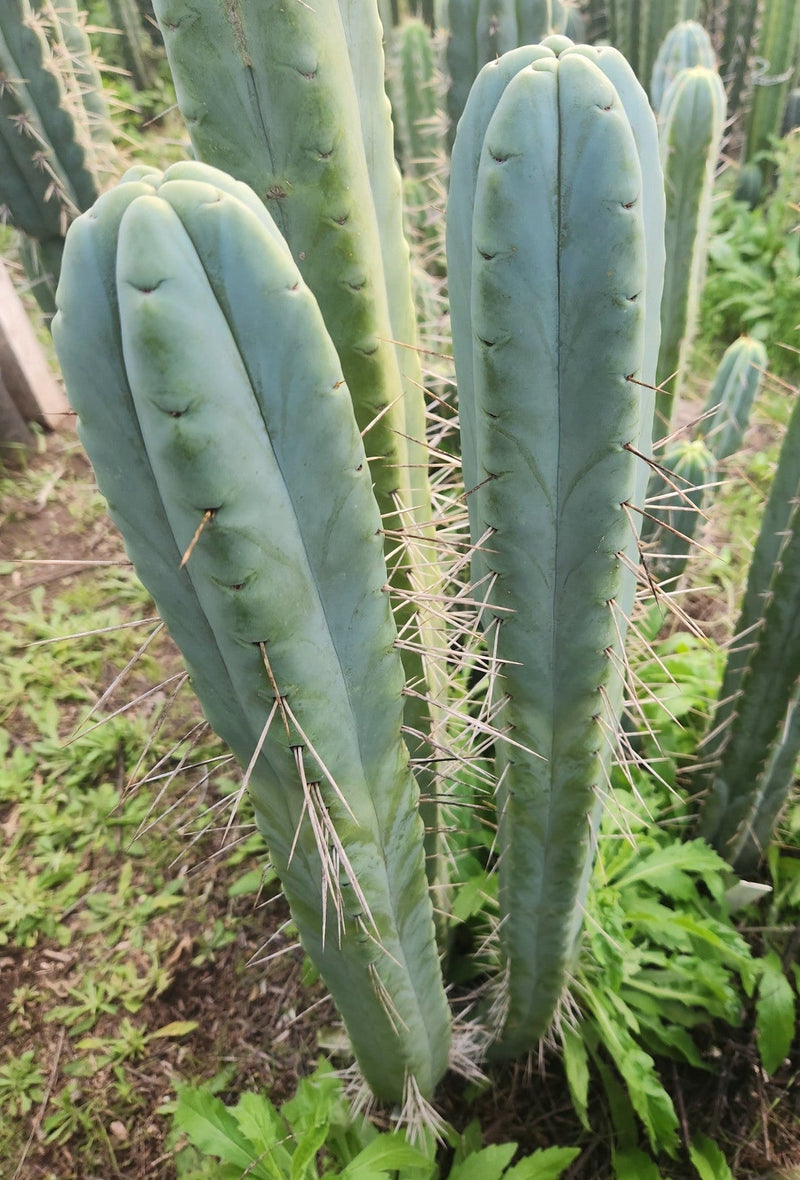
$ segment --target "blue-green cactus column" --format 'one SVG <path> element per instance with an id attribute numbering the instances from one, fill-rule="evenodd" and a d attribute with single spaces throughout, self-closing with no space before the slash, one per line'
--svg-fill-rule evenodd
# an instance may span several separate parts
<path id="1" fill-rule="evenodd" d="M 209 722 L 230 745 L 246 772 L 254 808 L 303 942 L 335 998 L 365 1076 L 377 1096 L 396 1102 L 413 1095 L 428 1097 L 448 1063 L 449 1019 L 437 954 L 417 790 L 402 737 L 404 679 L 388 596 L 379 516 L 366 458 L 337 355 L 316 304 L 268 213 L 249 188 L 202 164 L 187 162 L 161 174 L 139 167 L 72 225 L 66 245 L 54 339 L 83 440 L 133 561 L 180 648 Z"/>
<path id="2" fill-rule="evenodd" d="M 596 57 L 557 37 L 486 66 L 472 91 L 454 147 L 448 231 L 450 289 L 463 293 L 452 304 L 456 367 L 473 538 L 489 535 L 472 568 L 484 588 L 483 622 L 500 664 L 495 690 L 508 740 L 497 742 L 501 937 L 506 963 L 505 1013 L 499 1050 L 507 1055 L 526 1051 L 546 1030 L 558 1002 L 574 950 L 599 801 L 605 788 L 621 701 L 617 656 L 633 577 L 624 558 L 632 546 L 631 505 L 643 483 L 636 451 L 650 430 L 639 381 L 653 380 L 645 362 L 648 243 L 641 160 L 653 161 L 645 182 L 661 186 L 654 142 L 655 126 L 642 90 L 626 99 L 649 119 L 649 150 L 638 145 L 625 104 Z"/>

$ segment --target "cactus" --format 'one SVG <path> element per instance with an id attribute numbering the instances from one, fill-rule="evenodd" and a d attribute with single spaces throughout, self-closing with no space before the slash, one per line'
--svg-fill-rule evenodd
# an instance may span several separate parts
<path id="1" fill-rule="evenodd" d="M 422 742 L 436 724 L 428 701 L 440 693 L 439 669 L 433 653 L 442 648 L 434 613 L 418 604 L 439 591 L 436 555 L 429 544 L 431 511 L 425 440 L 425 416 L 407 243 L 404 238 L 400 175 L 394 160 L 390 111 L 383 87 L 382 31 L 376 5 L 357 0 L 321 0 L 313 5 L 286 5 L 278 0 L 244 0 L 234 9 L 211 0 L 155 0 L 179 103 L 199 158 L 248 184 L 267 205 L 316 299 L 341 360 L 360 429 L 364 431 L 378 502 L 384 523 L 392 584 L 403 601 L 398 627 L 407 643 L 404 659 L 408 681 L 416 687 L 407 704 L 407 725 L 414 755 L 423 753 Z M 430 830 L 438 826 L 435 812 L 425 817 Z M 411 538 L 399 559 L 396 552 L 403 537 Z"/>
<path id="2" fill-rule="evenodd" d="M 608 36 L 611 43 L 627 58 L 643 86 L 649 85 L 658 51 L 669 30 L 679 23 L 697 18 L 699 5 L 697 0 L 608 0 Z"/>
<path id="3" fill-rule="evenodd" d="M 800 7 L 795 0 L 769 0 L 764 7 L 756 54 L 759 66 L 751 75 L 753 91 L 743 155 L 744 162 L 753 162 L 759 154 L 769 148 L 771 139 L 780 135 L 782 116 L 787 96 L 791 88 L 800 38 Z M 773 165 L 766 160 L 762 167 L 762 176 L 767 184 L 772 183 Z"/>
<path id="4" fill-rule="evenodd" d="M 695 21 L 683 21 L 670 30 L 662 43 L 655 60 L 650 85 L 650 96 L 655 112 L 660 111 L 665 92 L 680 70 L 700 65 L 710 69 L 716 68 L 716 58 L 710 37 L 702 25 Z"/>
<path id="5" fill-rule="evenodd" d="M 768 363 L 766 350 L 762 342 L 743 335 L 726 350 L 715 375 L 699 430 L 717 460 L 723 460 L 740 449 L 752 406 L 761 387 Z"/>
<path id="6" fill-rule="evenodd" d="M 643 185 L 661 188 L 652 115 L 641 87 L 627 96 L 630 114 L 603 68 L 609 56 L 564 46 L 562 37 L 510 53 L 481 72 L 466 107 L 454 145 L 448 221 L 448 270 L 453 298 L 451 308 L 465 468 L 472 535 L 488 537 L 472 568 L 484 600 L 483 621 L 499 663 L 494 688 L 513 741 L 497 745 L 501 938 L 506 961 L 505 1018 L 498 1052 L 512 1054 L 530 1049 L 552 1019 L 574 951 L 600 793 L 610 755 L 606 726 L 617 728 L 622 689 L 611 652 L 618 653 L 626 622 L 615 606 L 630 594 L 628 567 L 622 556 L 633 544 L 626 506 L 640 483 L 634 449 L 652 428 L 642 418 L 639 378 L 645 380 L 645 304 L 648 291 L 646 225 L 642 196 L 644 158 L 655 164 Z M 649 151 L 640 150 L 632 129 L 634 123 L 652 139 Z"/>
<path id="7" fill-rule="evenodd" d="M 140 91 L 146 90 L 153 85 L 156 75 L 152 58 L 150 40 L 145 31 L 140 10 L 135 0 L 108 0 L 111 23 L 118 36 L 119 45 L 118 55 L 129 75 L 134 89 Z"/>
<path id="8" fill-rule="evenodd" d="M 99 95 L 86 80 L 91 67 L 90 55 L 77 53 L 77 39 L 86 49 L 85 34 L 79 21 L 63 24 L 52 0 L 42 0 L 34 7 L 26 0 L 9 0 L 0 13 L 0 193 L 0 210 L 16 227 L 40 244 L 30 246 L 33 288 L 45 310 L 51 310 L 64 236 L 68 223 L 95 200 L 112 159 L 107 125 L 91 107 L 91 100 L 99 103 Z M 69 6 L 65 7 L 65 21 L 72 14 Z"/>
<path id="9" fill-rule="evenodd" d="M 567 9 L 555 0 L 469 0 L 448 0 L 448 24 L 447 65 L 451 81 L 447 97 L 447 111 L 450 122 L 449 144 L 452 148 L 457 125 L 463 111 L 471 86 L 483 65 L 517 47 L 533 44 L 552 33 L 564 33 L 567 25 Z"/>
<path id="10" fill-rule="evenodd" d="M 665 236 L 667 261 L 661 319 L 661 338 L 656 381 L 658 388 L 654 429 L 656 438 L 669 433 L 691 349 L 706 266 L 708 228 L 715 171 L 720 151 L 726 111 L 724 89 L 717 71 L 699 66 L 679 72 L 667 91 L 662 105 L 659 133 L 667 203 Z"/>
<path id="11" fill-rule="evenodd" d="M 785 137 L 800 126 L 800 87 L 796 87 L 788 94 L 784 108 L 781 124 L 781 136 Z"/>
<path id="12" fill-rule="evenodd" d="M 728 109 L 733 116 L 738 112 L 747 83 L 749 59 L 755 44 L 755 35 L 760 4 L 759 0 L 727 0 L 719 69 L 726 86 Z"/>
<path id="13" fill-rule="evenodd" d="M 716 477 L 716 458 L 702 438 L 680 440 L 671 446 L 659 460 L 659 471 L 651 481 L 648 497 L 648 517 L 645 539 L 651 550 L 651 555 L 646 559 L 649 575 L 659 586 L 673 590 L 685 569 L 705 502 Z"/>
<path id="14" fill-rule="evenodd" d="M 445 170 L 446 148 L 440 100 L 441 80 L 437 65 L 437 52 L 429 28 L 421 21 L 412 18 L 396 28 L 391 51 L 387 56 L 387 89 L 391 96 L 396 149 L 401 165 L 407 229 L 410 241 L 438 240 L 443 188 L 441 175 Z"/>
<path id="15" fill-rule="evenodd" d="M 798 689 L 800 685 L 800 615 L 796 609 L 800 590 L 800 400 L 796 400 L 785 436 L 749 572 L 747 586 L 725 670 L 713 722 L 702 751 L 705 770 L 700 783 L 708 788 L 700 818 L 699 831 L 741 874 L 752 870 L 765 849 L 776 818 L 791 788 L 800 739 L 797 710 Z"/>
<path id="16" fill-rule="evenodd" d="M 377 1095 L 392 1101 L 431 1091 L 448 1062 L 449 1017 L 440 979 L 414 781 L 401 735 L 403 676 L 385 584 L 380 523 L 365 456 L 336 354 L 317 307 L 271 219 L 251 191 L 212 169 L 196 163 L 175 166 L 164 175 L 138 168 L 70 229 L 59 290 L 54 339 L 85 443 L 132 559 L 184 654 L 207 717 L 245 766 L 254 807 L 306 949 L 321 970 L 343 1015 L 364 1075 Z"/>
<path id="17" fill-rule="evenodd" d="M 764 185 L 761 169 L 757 163 L 743 164 L 738 170 L 736 177 L 736 184 L 733 195 L 735 200 L 746 203 L 753 210 L 759 202 Z"/>
<path id="18" fill-rule="evenodd" d="M 394 80 L 392 91 L 396 97 L 392 105 L 393 118 L 404 175 L 419 178 L 429 174 L 437 143 L 433 127 L 437 118 L 436 62 L 435 50 L 430 33 L 424 22 L 412 19 L 397 28 L 395 39 L 395 48 L 390 64 Z"/>

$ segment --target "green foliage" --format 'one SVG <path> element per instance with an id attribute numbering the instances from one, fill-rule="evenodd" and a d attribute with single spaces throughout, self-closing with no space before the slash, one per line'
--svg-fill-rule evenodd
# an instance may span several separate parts
<path id="1" fill-rule="evenodd" d="M 797 232 L 796 196 L 800 177 L 800 135 L 794 133 L 774 151 L 778 180 L 775 190 L 763 203 L 753 208 L 735 199 L 729 190 L 723 189 L 714 207 L 709 244 L 707 279 L 702 302 L 701 319 L 703 339 L 726 346 L 742 332 L 770 345 L 770 369 L 776 374 L 790 378 L 796 371 L 796 358 L 797 290 L 800 283 L 800 236 Z"/>
<path id="2" fill-rule="evenodd" d="M 518 1147 L 513 1143 L 484 1147 L 474 1146 L 474 1127 L 461 1137 L 449 1128 L 443 1128 L 455 1157 L 451 1169 L 441 1172 L 435 1158 L 435 1140 L 428 1132 L 415 1147 L 403 1132 L 379 1133 L 367 1120 L 353 1116 L 343 1095 L 341 1081 L 322 1063 L 311 1076 L 302 1079 L 293 1098 L 277 1109 L 264 1094 L 244 1093 L 233 1107 L 225 1105 L 207 1089 L 180 1085 L 173 1116 L 175 1129 L 187 1137 L 193 1149 L 180 1150 L 176 1160 L 182 1180 L 197 1180 L 207 1174 L 201 1162 L 211 1156 L 223 1165 L 213 1175 L 236 1180 L 245 1171 L 258 1180 L 370 1180 L 445 1180 L 557 1180 L 580 1152 L 577 1148 L 553 1148 L 537 1151 L 512 1165 Z"/>

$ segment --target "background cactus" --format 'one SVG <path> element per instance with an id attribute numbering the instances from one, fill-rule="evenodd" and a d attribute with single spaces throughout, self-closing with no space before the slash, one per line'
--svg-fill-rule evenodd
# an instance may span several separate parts
<path id="1" fill-rule="evenodd" d="M 716 69 L 716 58 L 711 40 L 703 26 L 696 21 L 683 21 L 669 31 L 659 49 L 653 68 L 650 89 L 651 101 L 656 112 L 660 110 L 666 90 L 680 71 L 697 65 L 712 69 Z"/>
<path id="2" fill-rule="evenodd" d="M 666 92 L 660 114 L 659 134 L 667 204 L 665 235 L 667 260 L 661 316 L 661 339 L 656 380 L 658 388 L 654 428 L 656 438 L 669 434 L 686 371 L 697 318 L 699 300 L 706 267 L 707 240 L 714 176 L 720 152 L 726 112 L 724 89 L 718 72 L 698 66 L 679 73 Z"/>
<path id="3" fill-rule="evenodd" d="M 460 294 L 451 304 L 465 467 L 472 536 L 487 538 L 474 566 L 474 579 L 482 588 L 484 626 L 498 661 L 494 692 L 504 704 L 497 721 L 514 735 L 497 748 L 501 938 L 506 963 L 501 1051 L 513 1054 L 530 1049 L 552 1018 L 574 950 L 597 810 L 621 706 L 620 671 L 608 651 L 618 652 L 626 621 L 615 613 L 629 574 L 621 555 L 631 546 L 632 528 L 625 509 L 639 484 L 635 448 L 643 428 L 638 381 L 644 374 L 647 268 L 642 185 L 661 184 L 660 173 L 644 177 L 631 122 L 647 123 L 654 142 L 655 126 L 641 87 L 631 117 L 601 63 L 555 39 L 508 54 L 482 70 L 466 107 L 455 142 L 448 221 L 448 268 L 452 290 Z M 584 236 L 590 225 L 594 246 L 588 250 Z"/>
<path id="4" fill-rule="evenodd" d="M 306 949 L 321 970 L 345 1019 L 361 1068 L 375 1093 L 391 1101 L 429 1094 L 448 1062 L 449 1018 L 440 979 L 414 781 L 401 735 L 403 676 L 385 584 L 379 517 L 362 444 L 336 354 L 316 305 L 269 216 L 249 190 L 211 168 L 178 164 L 164 176 L 140 168 L 76 224 L 69 237 L 54 333 L 63 370 L 100 483 L 141 575 L 184 653 L 207 715 L 245 767 L 253 804 Z"/>
<path id="5" fill-rule="evenodd" d="M 752 407 L 761 387 L 767 370 L 768 360 L 766 350 L 762 342 L 744 335 L 728 347 L 714 377 L 699 430 L 717 460 L 725 459 L 740 449 Z"/>
<path id="6" fill-rule="evenodd" d="M 135 0 L 107 0 L 112 25 L 119 34 L 119 45 L 118 52 L 130 76 L 132 84 L 136 90 L 146 90 L 155 82 L 156 72 L 152 55 L 152 44 L 145 30 L 140 9 Z"/>
<path id="7" fill-rule="evenodd" d="M 449 141 L 451 145 L 472 84 L 482 66 L 514 48 L 535 43 L 552 33 L 565 33 L 568 13 L 566 6 L 555 0 L 448 0 L 448 27 L 447 64 L 450 80 L 447 98 L 447 111 L 450 122 Z"/>
<path id="8" fill-rule="evenodd" d="M 699 781 L 707 789 L 698 829 L 733 865 L 740 874 L 752 871 L 762 856 L 793 781 L 795 762 L 800 749 L 800 728 L 796 709 L 800 676 L 800 640 L 797 604 L 800 586 L 800 401 L 795 403 L 781 451 L 748 576 L 747 587 L 730 650 L 711 728 L 702 751 L 704 768 Z"/>
<path id="9" fill-rule="evenodd" d="M 716 458 L 702 437 L 676 440 L 659 458 L 660 471 L 655 474 L 648 490 L 648 516 L 643 536 L 650 549 L 646 559 L 649 574 L 660 588 L 673 592 L 685 568 L 693 546 L 703 507 L 716 478 Z M 655 624 L 650 630 L 659 629 Z M 658 615 L 664 617 L 659 608 Z"/>
<path id="10" fill-rule="evenodd" d="M 697 19 L 699 12 L 699 0 L 609 0 L 607 7 L 607 33 L 610 43 L 621 52 L 632 66 L 643 86 L 649 85 L 658 51 L 669 30 L 680 22 Z"/>
<path id="11" fill-rule="evenodd" d="M 770 0 L 764 6 L 756 53 L 758 68 L 752 71 L 751 78 L 753 89 L 744 148 L 744 161 L 753 163 L 759 154 L 769 148 L 771 138 L 780 136 L 782 116 L 787 97 L 790 92 L 800 44 L 800 6 L 793 0 Z M 770 184 L 773 174 L 772 166 L 768 161 L 760 162 L 764 180 Z"/>
<path id="12" fill-rule="evenodd" d="M 738 112 L 748 85 L 748 68 L 755 46 L 755 37 L 760 6 L 759 0 L 728 0 L 725 12 L 725 20 L 720 55 L 720 72 L 725 83 L 729 111 L 733 116 Z"/>
<path id="13" fill-rule="evenodd" d="M 63 11 L 51 0 L 43 0 L 34 7 L 26 0 L 8 0 L 0 12 L 0 208 L 8 220 L 32 240 L 23 253 L 29 269 L 35 293 L 44 310 L 51 313 L 65 231 L 71 220 L 95 201 L 113 161 L 109 130 L 89 44 L 74 4 L 65 4 Z"/>

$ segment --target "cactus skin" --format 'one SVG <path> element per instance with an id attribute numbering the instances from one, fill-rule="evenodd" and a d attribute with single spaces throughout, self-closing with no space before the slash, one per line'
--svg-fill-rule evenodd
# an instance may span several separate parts
<path id="1" fill-rule="evenodd" d="M 703 764 L 711 766 L 700 783 L 708 788 L 697 830 L 742 874 L 752 871 L 765 850 L 775 821 L 791 789 L 800 739 L 797 704 L 800 681 L 800 614 L 796 608 L 800 593 L 800 401 L 796 401 L 783 443 L 748 577 L 748 582 L 727 663 L 710 732 L 703 746 Z"/>
<path id="2" fill-rule="evenodd" d="M 650 86 L 650 96 L 655 112 L 660 110 L 666 90 L 680 71 L 697 65 L 712 69 L 716 69 L 716 58 L 710 37 L 702 25 L 695 21 L 683 21 L 670 30 L 660 47 L 654 64 Z"/>
<path id="3" fill-rule="evenodd" d="M 695 330 L 700 296 L 706 268 L 707 243 L 714 176 L 720 151 L 726 111 L 724 88 L 716 71 L 699 66 L 679 72 L 665 94 L 659 131 L 666 192 L 666 267 L 661 319 L 661 341 L 656 380 L 659 390 L 656 399 L 655 438 L 668 434 L 680 394 Z"/>
<path id="4" fill-rule="evenodd" d="M 745 162 L 752 162 L 759 153 L 769 148 L 771 139 L 780 135 L 782 116 L 787 96 L 791 88 L 800 38 L 800 7 L 795 0 L 770 0 L 764 6 L 756 54 L 761 64 L 759 70 L 752 73 L 753 90 L 743 156 Z M 772 184 L 773 166 L 766 160 L 762 169 L 765 182 Z"/>
<path id="5" fill-rule="evenodd" d="M 484 481 L 469 498 L 473 535 L 493 530 L 477 569 L 492 574 L 483 615 L 501 661 L 510 661 L 497 677 L 497 694 L 507 699 L 499 724 L 512 726 L 514 745 L 497 744 L 501 940 L 506 958 L 507 1012 L 498 1052 L 511 1055 L 528 1050 L 547 1028 L 561 992 L 574 946 L 606 750 L 601 721 L 604 696 L 620 699 L 615 675 L 605 650 L 619 645 L 610 601 L 625 593 L 621 552 L 630 545 L 630 528 L 622 506 L 635 491 L 637 459 L 623 446 L 640 438 L 639 388 L 626 376 L 643 372 L 645 245 L 639 153 L 620 99 L 605 74 L 583 53 L 564 48 L 559 57 L 547 44 L 520 50 L 483 69 L 467 105 L 455 144 L 448 226 L 448 256 L 452 290 L 472 285 L 468 325 L 457 322 L 467 304 L 453 302 L 454 350 L 460 392 L 464 367 L 475 406 L 462 419 L 475 436 L 464 441 Z M 456 176 L 472 178 L 474 197 L 453 203 Z M 470 216 L 474 246 L 463 222 Z M 484 143 L 475 164 L 481 125 Z M 584 238 L 591 225 L 592 250 Z"/>
<path id="6" fill-rule="evenodd" d="M 752 406 L 760 390 L 768 364 L 766 349 L 761 341 L 744 335 L 728 347 L 715 375 L 699 429 L 708 446 L 718 460 L 723 460 L 740 449 Z"/>
<path id="7" fill-rule="evenodd" d="M 387 595 L 378 516 L 365 457 L 336 354 L 315 304 L 277 230 L 252 193 L 216 171 L 192 162 L 159 175 L 140 168 L 75 224 L 67 243 L 53 334 L 88 452 L 135 563 L 184 653 L 207 716 L 245 766 L 255 763 L 249 791 L 306 948 L 323 973 L 346 1022 L 361 1066 L 376 1095 L 401 1100 L 408 1076 L 428 1096 L 447 1063 L 449 1018 L 440 979 L 415 786 L 401 734 L 403 677 Z M 305 808 L 304 781 L 315 784 L 333 826 L 327 836 L 341 912 L 335 910 Z M 182 571 L 179 563 L 206 508 L 217 509 Z M 261 747 L 261 732 L 271 707 L 279 711 Z M 275 688 L 292 713 L 285 730 Z M 391 996 L 393 1015 L 387 1013 L 377 988 Z M 263 643 L 274 681 L 269 678 L 259 645 Z"/>

